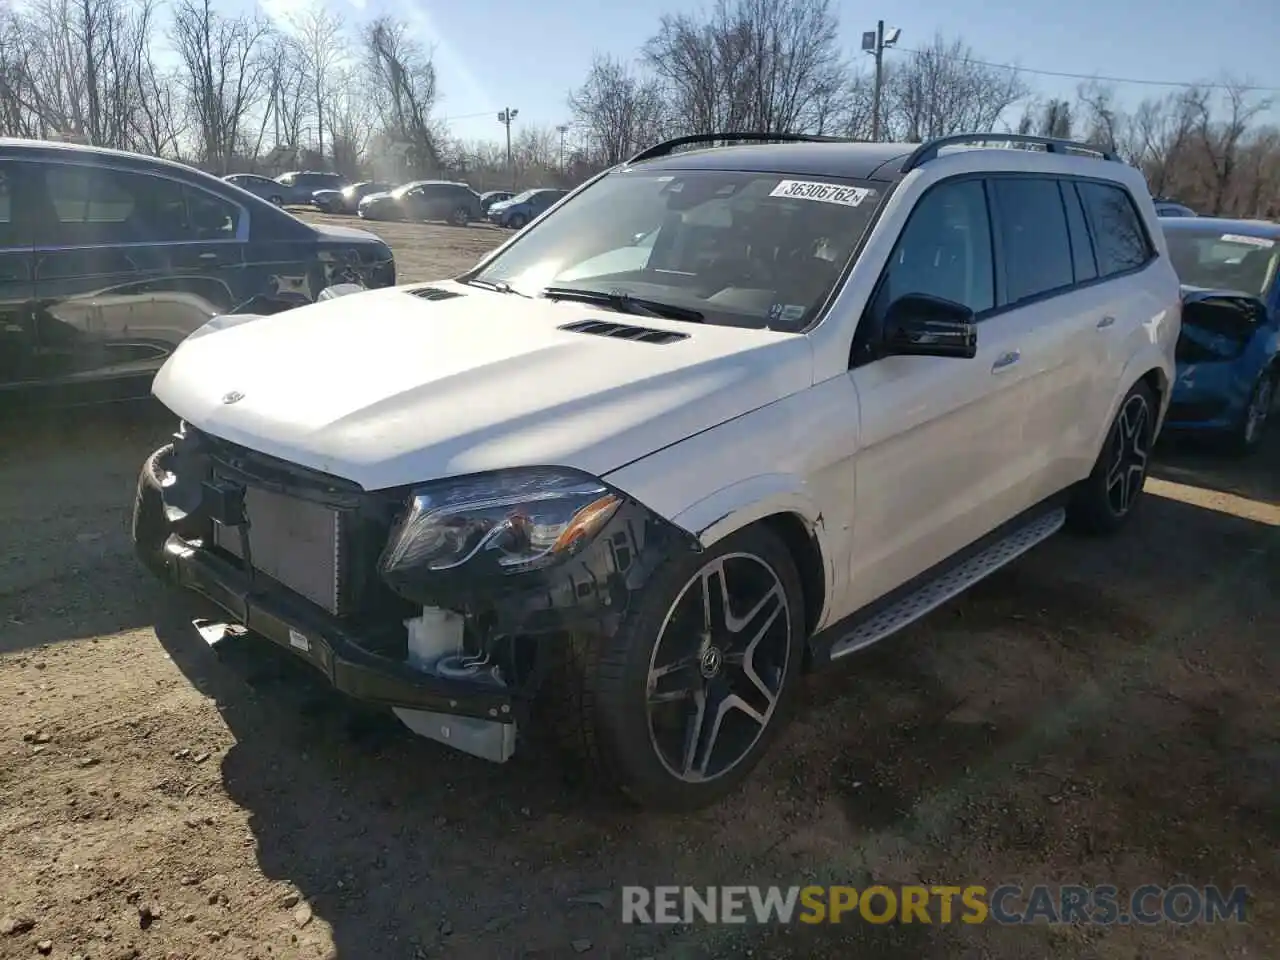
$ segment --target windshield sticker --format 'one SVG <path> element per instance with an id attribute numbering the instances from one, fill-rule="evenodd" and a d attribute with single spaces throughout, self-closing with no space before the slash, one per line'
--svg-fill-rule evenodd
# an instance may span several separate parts
<path id="1" fill-rule="evenodd" d="M 802 318 L 806 311 L 805 305 L 775 303 L 769 307 L 768 315 L 770 322 L 792 323 Z"/>
<path id="2" fill-rule="evenodd" d="M 874 192 L 870 189 L 837 185 L 832 183 L 783 180 L 771 191 L 770 196 L 803 199 L 849 206 L 854 207 L 858 206 Z"/>
<path id="3" fill-rule="evenodd" d="M 1246 244 L 1265 249 L 1269 249 L 1275 246 L 1275 241 L 1271 239 L 1242 235 L 1225 234 L 1220 237 L 1221 241 Z"/>

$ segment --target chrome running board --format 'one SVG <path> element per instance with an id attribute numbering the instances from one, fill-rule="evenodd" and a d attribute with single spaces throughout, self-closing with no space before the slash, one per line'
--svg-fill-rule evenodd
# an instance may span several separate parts
<path id="1" fill-rule="evenodd" d="M 834 642 L 829 657 L 834 659 L 875 644 L 918 620 L 1017 558 L 1061 529 L 1066 519 L 1066 509 L 1056 508 L 1019 527 L 957 565 L 949 567 L 900 599 L 855 623 Z"/>

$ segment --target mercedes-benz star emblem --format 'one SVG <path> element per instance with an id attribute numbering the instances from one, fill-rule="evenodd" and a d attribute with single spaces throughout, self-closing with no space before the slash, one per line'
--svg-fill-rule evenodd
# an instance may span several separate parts
<path id="1" fill-rule="evenodd" d="M 244 394 L 238 391 L 231 391 L 222 396 L 222 404 L 233 404 L 243 399 Z"/>
<path id="2" fill-rule="evenodd" d="M 702 655 L 700 662 L 700 667 L 702 675 L 708 679 L 714 678 L 720 671 L 723 661 L 723 653 L 716 647 L 708 647 Z"/>

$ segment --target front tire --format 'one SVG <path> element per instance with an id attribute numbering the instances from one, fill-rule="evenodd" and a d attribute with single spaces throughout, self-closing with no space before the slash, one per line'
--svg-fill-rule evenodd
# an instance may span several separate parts
<path id="1" fill-rule="evenodd" d="M 527 222 L 527 218 L 522 214 L 517 213 L 511 216 L 508 220 L 506 225 L 512 229 L 517 230 L 521 229 Z"/>
<path id="2" fill-rule="evenodd" d="M 283 209 L 284 205 L 284 201 L 282 197 L 277 195 L 275 195 L 269 198 L 269 202 L 278 207 Z"/>
<path id="3" fill-rule="evenodd" d="M 1269 417 L 1276 402 L 1276 382 L 1280 374 L 1275 369 L 1268 369 L 1259 376 L 1251 392 L 1248 404 L 1239 425 L 1231 438 L 1231 450 L 1238 455 L 1248 455 L 1257 450 L 1262 441 Z"/>
<path id="4" fill-rule="evenodd" d="M 644 589 L 616 632 L 609 638 L 575 636 L 568 639 L 555 681 L 547 692 L 559 717 L 561 738 L 595 779 L 615 789 L 640 806 L 667 811 L 689 811 L 710 805 L 734 790 L 756 766 L 788 718 L 799 684 L 805 641 L 805 616 L 800 578 L 786 545 L 770 530 L 757 526 L 735 533 L 705 553 L 681 555 L 667 562 Z"/>
<path id="5" fill-rule="evenodd" d="M 1121 403 L 1091 474 L 1075 488 L 1068 506 L 1067 521 L 1076 531 L 1093 535 L 1107 535 L 1117 532 L 1130 518 L 1140 503 L 1145 483 L 1158 412 L 1155 395 L 1144 382 L 1139 382 L 1130 389 Z"/>

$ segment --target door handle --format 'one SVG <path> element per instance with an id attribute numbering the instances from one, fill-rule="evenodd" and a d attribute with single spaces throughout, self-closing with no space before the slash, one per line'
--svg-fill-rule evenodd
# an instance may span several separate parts
<path id="1" fill-rule="evenodd" d="M 219 254 L 215 252 L 201 252 L 198 258 L 202 261 L 213 261 L 219 258 Z"/>
<path id="2" fill-rule="evenodd" d="M 1020 352 L 1016 350 L 1003 353 L 994 363 L 992 367 L 992 372 L 995 373 L 1008 368 L 1016 364 L 1020 358 Z"/>
<path id="3" fill-rule="evenodd" d="M 1101 318 L 1096 325 L 1098 329 L 1103 329 L 1112 326 L 1115 322 L 1115 317 L 1107 315 Z"/>

